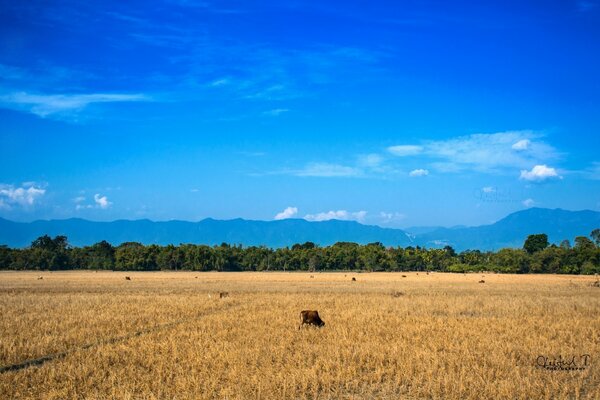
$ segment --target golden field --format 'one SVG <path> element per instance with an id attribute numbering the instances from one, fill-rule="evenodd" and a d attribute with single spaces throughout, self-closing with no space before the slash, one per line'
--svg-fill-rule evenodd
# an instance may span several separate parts
<path id="1" fill-rule="evenodd" d="M 82 399 L 330 399 L 530 399 L 581 398 L 600 399 L 600 288 L 590 286 L 597 278 L 581 276 L 413 273 L 307 273 L 87 272 L 0 272 L 0 367 L 56 353 L 66 353 L 42 364 L 0 373 L 0 398 Z M 591 355 L 584 370 L 547 370 L 536 365 L 539 356 L 569 358 L 585 354 Z M 327 325 L 323 328 L 305 327 L 298 329 L 300 310 L 316 308 Z M 229 291 L 229 297 L 220 300 L 218 292 Z"/>

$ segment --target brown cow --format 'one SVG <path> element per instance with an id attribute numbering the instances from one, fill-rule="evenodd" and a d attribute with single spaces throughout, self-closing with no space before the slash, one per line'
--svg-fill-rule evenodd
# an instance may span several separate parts
<path id="1" fill-rule="evenodd" d="M 220 292 L 219 294 L 219 298 L 225 298 L 229 297 L 229 293 L 227 292 Z"/>
<path id="2" fill-rule="evenodd" d="M 128 276 L 125 276 L 125 280 L 130 280 L 132 279 Z"/>
<path id="3" fill-rule="evenodd" d="M 313 325 L 314 325 L 320 328 L 324 326 L 325 322 L 321 320 L 320 315 L 319 317 L 318 311 L 314 310 L 304 310 L 300 312 L 301 322 L 299 326 L 299 330 L 304 324 Z"/>

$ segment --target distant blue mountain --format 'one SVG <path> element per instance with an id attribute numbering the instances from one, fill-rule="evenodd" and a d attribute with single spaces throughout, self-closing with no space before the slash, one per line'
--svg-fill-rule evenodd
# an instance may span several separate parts
<path id="1" fill-rule="evenodd" d="M 216 220 L 208 218 L 199 222 L 172 221 L 156 222 L 148 220 L 121 220 L 110 222 L 96 222 L 80 219 L 37 221 L 29 223 L 19 223 L 0 219 L 0 244 L 5 244 L 11 247 L 25 247 L 38 237 L 45 234 L 67 236 L 70 244 L 77 246 L 88 245 L 104 240 L 116 245 L 129 241 L 160 245 L 189 243 L 213 245 L 222 243 L 250 245 L 265 245 L 271 247 L 284 247 L 309 241 L 322 245 L 330 245 L 341 240 L 363 244 L 379 241 L 388 246 L 407 246 L 411 244 L 411 239 L 404 231 L 360 224 L 353 221 L 334 220 L 319 222 L 311 222 L 301 219 L 289 219 L 277 221 L 256 221 L 239 219 L 227 220 Z"/>
<path id="2" fill-rule="evenodd" d="M 590 211 L 569 211 L 558 209 L 532 208 L 514 213 L 493 224 L 475 227 L 429 228 L 414 229 L 410 234 L 402 230 L 365 225 L 352 221 L 333 220 L 320 222 L 310 222 L 300 219 L 290 219 L 278 221 L 256 221 L 239 219 L 227 220 L 206 219 L 198 222 L 175 221 L 155 222 L 148 220 L 121 220 L 110 222 L 96 222 L 80 219 L 37 221 L 29 223 L 19 223 L 0 218 L 0 243 L 13 247 L 25 247 L 41 235 L 66 235 L 72 245 L 83 246 L 106 240 L 115 245 L 129 241 L 160 245 L 188 243 L 215 245 L 224 242 L 231 244 L 260 245 L 271 247 L 284 247 L 308 241 L 324 246 L 343 241 L 361 243 L 380 242 L 387 246 L 408 246 L 441 247 L 449 245 L 460 251 L 467 249 L 494 250 L 505 247 L 521 247 L 528 234 L 547 233 L 550 241 L 557 244 L 564 239 L 572 240 L 577 236 L 588 236 L 593 229 L 600 228 L 600 212 Z"/>
<path id="3" fill-rule="evenodd" d="M 521 247 L 529 234 L 546 233 L 551 243 L 559 244 L 562 240 L 567 239 L 572 243 L 576 236 L 589 236 L 592 230 L 600 227 L 600 212 L 587 210 L 579 211 L 570 211 L 559 209 L 530 208 L 526 210 L 513 213 L 493 224 L 476 227 L 452 228 L 441 228 L 416 236 L 415 241 L 426 247 L 442 247 L 448 244 L 458 250 L 472 249 L 487 250 L 495 250 L 507 247 Z"/>

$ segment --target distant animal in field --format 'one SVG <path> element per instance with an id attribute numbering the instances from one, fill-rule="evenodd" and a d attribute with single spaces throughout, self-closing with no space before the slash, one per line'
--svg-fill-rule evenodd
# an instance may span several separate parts
<path id="1" fill-rule="evenodd" d="M 395 291 L 391 293 L 392 297 L 396 297 L 395 298 L 403 296 L 406 293 L 399 291 Z"/>
<path id="2" fill-rule="evenodd" d="M 325 323 L 320 317 L 317 310 L 304 310 L 300 312 L 301 321 L 298 329 L 300 329 L 304 324 L 317 326 L 318 328 L 322 327 L 326 324 Z"/>
<path id="3" fill-rule="evenodd" d="M 219 298 L 221 299 L 229 297 L 229 293 L 227 292 L 220 292 L 219 294 Z"/>
<path id="4" fill-rule="evenodd" d="M 485 283 L 485 280 L 480 280 L 479 283 Z"/>
<path id="5" fill-rule="evenodd" d="M 352 277 L 352 281 L 356 281 L 356 278 L 354 277 Z"/>
<path id="6" fill-rule="evenodd" d="M 590 285 L 593 287 L 600 287 L 600 280 L 597 280 Z"/>
<path id="7" fill-rule="evenodd" d="M 312 275 L 310 275 L 310 278 L 314 278 L 314 276 Z"/>
<path id="8" fill-rule="evenodd" d="M 37 276 L 39 277 L 36 279 L 41 280 L 44 278 L 42 276 Z"/>
<path id="9" fill-rule="evenodd" d="M 131 277 L 127 276 L 125 276 L 125 280 L 126 280 L 130 281 L 131 279 Z"/>
<path id="10" fill-rule="evenodd" d="M 408 276 L 406 275 L 402 275 L 402 278 L 406 278 Z"/>

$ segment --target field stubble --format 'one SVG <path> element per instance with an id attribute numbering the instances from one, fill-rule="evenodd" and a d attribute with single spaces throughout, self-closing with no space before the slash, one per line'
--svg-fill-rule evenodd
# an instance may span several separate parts
<path id="1" fill-rule="evenodd" d="M 0 272 L 0 367 L 63 351 L 68 354 L 39 365 L 0 374 L 0 398 L 121 398 L 125 399 L 250 398 L 458 398 L 463 399 L 502 398 L 600 398 L 600 289 L 591 286 L 592 277 L 572 276 L 475 274 L 376 273 L 202 273 L 188 272 L 152 273 L 80 272 Z M 589 365 L 581 371 L 552 371 L 536 366 L 537 356 L 568 358 L 589 353 Z M 327 325 L 323 328 L 298 327 L 300 310 L 316 308 Z M 219 300 L 220 291 L 227 291 L 231 296 Z M 106 342 L 118 336 L 123 340 Z"/>

